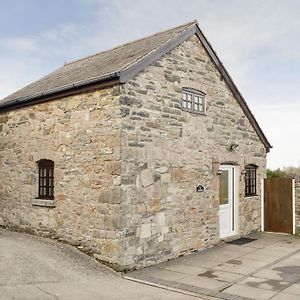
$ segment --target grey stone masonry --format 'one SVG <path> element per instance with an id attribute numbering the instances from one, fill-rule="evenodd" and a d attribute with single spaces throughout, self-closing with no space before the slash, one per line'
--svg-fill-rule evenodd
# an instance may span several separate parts
<path id="1" fill-rule="evenodd" d="M 59 239 L 77 246 L 82 250 L 89 253 L 101 255 L 98 258 L 114 264 L 120 264 L 117 230 L 121 218 L 119 209 L 121 200 L 120 177 L 121 168 L 120 155 L 120 145 L 119 86 L 93 92 L 72 96 L 19 109 L 0 114 L 0 225 L 37 234 Z M 38 188 L 38 171 L 37 162 L 41 159 L 49 159 L 54 161 L 55 200 L 46 200 L 36 199 Z"/>
<path id="2" fill-rule="evenodd" d="M 266 172 L 266 149 L 250 122 L 198 38 L 194 35 L 166 54 L 124 84 L 65 97 L 0 113 L 0 225 L 52 237 L 72 244 L 119 269 L 141 268 L 211 246 L 219 242 L 219 164 L 232 164 L 236 165 L 237 205 L 236 234 L 241 235 L 260 229 L 260 183 Z M 36 198 L 38 189 L 38 167 L 37 162 L 42 159 L 54 160 L 54 200 L 43 201 Z M 206 109 L 204 114 L 197 114 L 181 110 L 181 96 L 183 87 L 199 90 L 205 94 Z M 247 164 L 257 165 L 257 195 L 245 198 L 244 181 L 244 171 Z M 205 189 L 200 194 L 196 192 L 196 185 L 202 185 Z M 231 144 L 239 144 L 238 150 L 230 151 Z"/>
<path id="3" fill-rule="evenodd" d="M 122 87 L 121 103 L 122 117 L 122 178 L 124 227 L 130 234 L 121 238 L 124 251 L 123 265 L 142 267 L 160 262 L 193 251 L 216 244 L 219 240 L 219 182 L 218 171 L 220 163 L 234 163 L 238 170 L 238 234 L 244 234 L 260 228 L 260 179 L 265 177 L 266 157 L 266 150 L 238 103 L 222 78 L 197 37 L 192 37 L 164 56 Z M 203 115 L 186 112 L 181 109 L 181 95 L 183 87 L 193 88 L 205 92 L 206 111 Z M 248 164 L 258 165 L 257 174 L 258 196 L 244 198 L 244 167 Z M 204 185 L 204 193 L 196 193 L 195 189 L 198 184 Z M 229 150 L 231 143 L 237 143 L 240 148 L 234 152 Z"/>

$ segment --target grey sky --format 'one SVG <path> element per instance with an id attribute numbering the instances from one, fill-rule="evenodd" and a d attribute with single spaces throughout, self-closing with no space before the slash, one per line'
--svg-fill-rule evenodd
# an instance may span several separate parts
<path id="1" fill-rule="evenodd" d="M 300 166 L 300 139 L 298 135 L 300 128 L 300 96 L 297 92 L 300 82 L 300 1 L 296 0 L 188 0 L 184 1 L 180 0 L 76 0 L 64 1 L 54 0 L 50 1 L 42 0 L 0 0 L 0 58 L 0 99 L 5 96 L 59 67 L 65 62 L 109 48 L 118 44 L 197 19 L 204 33 L 212 44 L 250 106 L 265 133 L 274 147 L 268 157 L 268 166 L 272 168 L 293 165 Z"/>

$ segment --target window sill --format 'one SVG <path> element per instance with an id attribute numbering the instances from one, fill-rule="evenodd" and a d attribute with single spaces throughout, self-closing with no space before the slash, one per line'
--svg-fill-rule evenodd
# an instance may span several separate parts
<path id="1" fill-rule="evenodd" d="M 184 108 L 181 108 L 182 111 L 197 115 L 202 115 L 206 116 L 206 112 L 201 111 L 197 111 Z"/>
<path id="2" fill-rule="evenodd" d="M 255 194 L 253 195 L 246 195 L 243 197 L 247 198 L 256 197 L 259 195 L 257 194 Z"/>
<path id="3" fill-rule="evenodd" d="M 47 207 L 52 208 L 56 207 L 56 205 L 55 200 L 41 199 L 37 198 L 32 200 L 32 205 L 34 206 Z"/>

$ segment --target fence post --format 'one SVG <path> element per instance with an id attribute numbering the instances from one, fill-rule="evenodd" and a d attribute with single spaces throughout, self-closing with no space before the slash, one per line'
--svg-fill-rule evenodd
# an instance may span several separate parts
<path id="1" fill-rule="evenodd" d="M 264 232 L 264 180 L 262 177 L 261 182 L 261 231 Z"/>
<path id="2" fill-rule="evenodd" d="M 292 200 L 293 216 L 293 235 L 297 234 L 296 233 L 296 222 L 295 207 L 296 203 L 295 205 L 295 180 L 293 177 L 292 182 Z"/>

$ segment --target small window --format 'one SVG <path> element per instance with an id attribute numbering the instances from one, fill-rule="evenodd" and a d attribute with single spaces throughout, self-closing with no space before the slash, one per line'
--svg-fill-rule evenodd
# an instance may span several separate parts
<path id="1" fill-rule="evenodd" d="M 50 160 L 41 160 L 38 162 L 39 174 L 39 179 L 38 194 L 38 198 L 43 199 L 54 199 L 54 162 Z"/>
<path id="2" fill-rule="evenodd" d="M 245 169 L 245 196 L 253 196 L 257 195 L 257 166 L 253 165 L 247 165 Z"/>
<path id="3" fill-rule="evenodd" d="M 184 88 L 182 92 L 182 109 L 188 111 L 198 113 L 205 113 L 205 105 L 204 98 L 205 94 L 197 90 L 188 88 Z"/>

